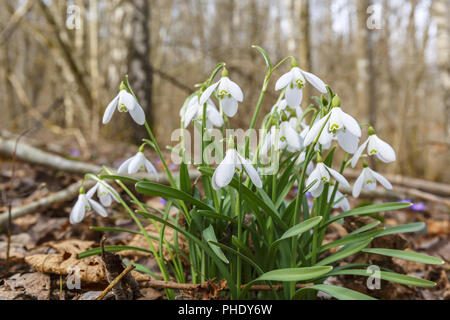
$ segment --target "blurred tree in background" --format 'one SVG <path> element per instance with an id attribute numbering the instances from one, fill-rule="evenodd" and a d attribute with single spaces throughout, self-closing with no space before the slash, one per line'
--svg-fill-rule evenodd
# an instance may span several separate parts
<path id="1" fill-rule="evenodd" d="M 288 55 L 297 55 L 301 67 L 318 75 L 340 94 L 344 106 L 359 118 L 376 125 L 398 152 L 399 160 L 393 169 L 396 173 L 449 182 L 449 121 L 450 115 L 449 2 L 444 0 L 195 0 L 5 0 L 0 2 L 0 129 L 20 133 L 37 121 L 43 125 L 40 130 L 73 137 L 87 157 L 91 147 L 107 138 L 133 141 L 142 136 L 137 125 L 130 137 L 128 127 L 135 126 L 129 117 L 122 117 L 118 126 L 100 127 L 102 113 L 108 102 L 116 95 L 120 81 L 127 74 L 160 140 L 169 145 L 171 131 L 179 125 L 178 111 L 196 83 L 203 82 L 216 62 L 225 61 L 232 76 L 244 88 L 245 98 L 238 117 L 232 120 L 232 126 L 241 127 L 247 123 L 256 102 L 256 96 L 265 68 L 258 53 L 250 48 L 253 43 L 265 48 L 276 61 Z M 309 97 L 318 93 L 310 89 L 304 96 Z M 269 95 L 275 103 L 275 94 L 272 90 Z M 273 106 L 266 104 L 264 108 L 268 110 Z"/>

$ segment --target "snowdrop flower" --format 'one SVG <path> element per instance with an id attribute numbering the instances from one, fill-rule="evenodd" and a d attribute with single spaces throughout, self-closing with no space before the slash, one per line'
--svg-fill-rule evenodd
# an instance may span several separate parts
<path id="1" fill-rule="evenodd" d="M 223 160 L 216 169 L 213 175 L 212 180 L 212 185 L 215 190 L 218 190 L 228 185 L 231 181 L 236 171 L 241 172 L 243 168 L 250 179 L 257 188 L 262 188 L 262 182 L 255 168 L 251 164 L 250 160 L 246 159 L 239 154 L 235 149 L 228 149 L 225 156 Z"/>
<path id="2" fill-rule="evenodd" d="M 300 165 L 305 161 L 306 157 L 306 152 L 304 151 L 302 152 L 301 152 L 296 162 L 296 165 Z M 311 161 L 310 160 L 306 169 L 306 173 L 308 176 L 313 172 L 315 167 L 313 162 Z"/>
<path id="3" fill-rule="evenodd" d="M 272 108 L 271 112 L 273 115 L 276 111 L 279 115 L 280 113 L 280 119 L 283 111 L 287 116 L 289 118 L 296 116 L 298 119 L 302 117 L 303 113 L 303 112 L 302 108 L 298 105 L 294 107 L 289 106 L 286 99 L 282 99 L 279 103 L 274 105 Z"/>
<path id="4" fill-rule="evenodd" d="M 114 113 L 116 108 L 117 108 L 119 112 L 129 112 L 134 121 L 138 124 L 142 126 L 145 122 L 145 114 L 142 108 L 136 100 L 133 95 L 127 92 L 127 90 L 123 89 L 119 93 L 110 103 L 107 107 L 104 114 L 103 119 L 103 124 L 109 123 Z"/>
<path id="5" fill-rule="evenodd" d="M 350 187 L 350 186 L 346 179 L 338 172 L 327 166 L 323 163 L 319 156 L 317 166 L 313 171 L 308 178 L 306 182 L 306 186 L 308 186 L 314 182 L 314 179 L 318 181 L 311 187 L 310 191 L 314 198 L 318 198 L 322 194 L 324 187 L 325 183 L 330 183 L 330 175 L 335 178 L 335 180 L 345 187 Z"/>
<path id="6" fill-rule="evenodd" d="M 238 102 L 243 102 L 243 93 L 241 89 L 235 82 L 231 81 L 228 77 L 228 73 L 225 68 L 222 74 L 222 78 L 217 82 L 206 89 L 201 96 L 199 102 L 201 106 L 206 103 L 216 89 L 217 89 L 216 97 L 220 100 L 222 109 L 225 114 L 229 117 L 234 117 L 238 110 Z"/>
<path id="7" fill-rule="evenodd" d="M 118 197 L 119 197 L 117 193 L 106 181 L 101 181 L 103 182 L 97 182 L 95 186 L 87 193 L 90 194 L 94 194 L 96 190 L 97 192 L 97 196 L 101 203 L 103 207 L 108 207 L 112 204 L 112 200 L 113 200 L 119 203 Z"/>
<path id="8" fill-rule="evenodd" d="M 385 178 L 381 175 L 368 167 L 367 164 L 364 164 L 364 168 L 359 176 L 356 181 L 353 188 L 353 197 L 358 198 L 362 190 L 371 191 L 375 190 L 377 181 L 384 187 L 388 190 L 392 190 L 392 186 L 390 182 Z"/>
<path id="9" fill-rule="evenodd" d="M 346 113 L 339 107 L 333 107 L 330 113 L 315 123 L 314 124 L 306 135 L 304 143 L 306 147 L 316 139 L 322 129 L 318 142 L 322 145 L 329 145 L 333 139 L 337 139 L 340 145 L 344 150 L 346 152 L 352 154 L 357 151 L 358 143 L 361 136 L 361 129 L 357 121 L 353 117 Z"/>
<path id="10" fill-rule="evenodd" d="M 193 96 L 189 101 L 186 107 L 181 109 L 180 114 L 183 118 L 185 128 L 187 128 L 190 123 L 194 118 L 198 120 L 202 119 L 203 113 L 203 104 L 200 104 L 197 96 Z M 223 119 L 212 100 L 208 99 L 206 103 L 207 104 L 206 109 L 206 128 L 210 129 L 214 126 L 218 127 L 222 127 L 224 123 Z"/>
<path id="11" fill-rule="evenodd" d="M 81 222 L 85 217 L 85 213 L 92 210 L 92 209 L 103 217 L 107 217 L 107 213 L 105 209 L 96 201 L 91 199 L 96 190 L 95 191 L 93 187 L 86 195 L 83 190 L 79 195 L 78 199 L 71 211 L 70 216 L 70 224 L 77 224 Z"/>
<path id="12" fill-rule="evenodd" d="M 294 63 L 293 68 L 287 73 L 280 77 L 276 84 L 275 89 L 277 91 L 286 88 L 286 100 L 290 106 L 297 106 L 301 104 L 303 96 L 303 92 L 302 90 L 305 84 L 305 79 L 310 83 L 318 90 L 322 93 L 327 93 L 326 85 L 323 81 L 313 74 L 305 71 L 301 69 Z"/>
<path id="13" fill-rule="evenodd" d="M 390 145 L 379 138 L 375 133 L 374 129 L 371 126 L 369 129 L 369 138 L 361 145 L 353 156 L 351 164 L 354 169 L 365 148 L 367 147 L 367 151 L 370 156 L 375 155 L 383 162 L 388 163 L 396 161 L 396 154 L 394 150 Z"/>
<path id="14" fill-rule="evenodd" d="M 134 156 L 125 161 L 118 169 L 118 173 L 121 174 L 125 173 L 132 174 L 133 174 L 137 172 L 142 169 L 145 169 L 148 173 L 152 175 L 156 175 L 158 174 L 156 169 L 150 161 L 145 158 L 142 148 L 141 148 L 139 152 Z"/>
<path id="15" fill-rule="evenodd" d="M 277 150 L 282 150 L 286 149 L 290 152 L 295 152 L 300 150 L 302 146 L 300 136 L 292 127 L 291 123 L 289 121 L 285 121 L 280 124 L 279 130 L 274 126 L 272 126 L 270 131 L 266 134 L 265 140 L 260 152 L 260 155 L 266 155 L 269 150 L 276 147 Z"/>
<path id="16" fill-rule="evenodd" d="M 350 210 L 350 204 L 348 200 L 341 192 L 337 190 L 335 195 L 334 202 L 339 201 L 333 205 L 333 208 L 337 209 L 338 208 L 342 209 L 345 212 Z M 328 202 L 332 201 L 331 200 L 332 194 L 333 192 L 333 188 L 329 188 L 328 195 Z"/>

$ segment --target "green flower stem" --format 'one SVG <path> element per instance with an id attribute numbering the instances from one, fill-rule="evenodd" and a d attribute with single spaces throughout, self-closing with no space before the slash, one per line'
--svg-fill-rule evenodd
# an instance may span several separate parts
<path id="1" fill-rule="evenodd" d="M 242 172 L 241 172 L 239 176 L 239 190 L 236 196 L 236 213 L 238 220 L 238 239 L 241 244 L 242 242 L 242 226 L 243 220 L 241 206 L 241 196 Z M 237 271 L 236 278 L 237 292 L 237 296 L 239 296 L 241 291 L 242 275 L 242 263 L 241 258 L 238 254 L 237 258 L 237 262 L 236 267 Z M 241 254 L 241 250 L 238 246 L 237 251 Z"/>

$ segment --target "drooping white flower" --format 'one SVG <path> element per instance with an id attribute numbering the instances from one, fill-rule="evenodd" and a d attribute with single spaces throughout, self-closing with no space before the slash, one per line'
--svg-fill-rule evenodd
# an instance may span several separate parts
<path id="1" fill-rule="evenodd" d="M 201 96 L 199 102 L 201 106 L 206 103 L 216 89 L 217 89 L 216 97 L 221 101 L 221 106 L 224 113 L 229 117 L 234 117 L 238 110 L 238 102 L 242 102 L 244 97 L 241 88 L 234 82 L 229 79 L 228 76 L 223 76 L 220 80 L 206 89 Z"/>
<path id="2" fill-rule="evenodd" d="M 192 120 L 195 119 L 199 120 L 202 119 L 203 113 L 203 105 L 199 103 L 199 100 L 197 96 L 193 96 L 189 101 L 185 108 L 181 108 L 180 115 L 183 117 L 185 129 L 189 125 Z M 206 119 L 205 123 L 207 129 L 211 129 L 214 126 L 218 127 L 222 127 L 224 123 L 223 119 L 212 100 L 208 99 L 206 103 L 207 104 L 206 109 Z"/>
<path id="3" fill-rule="evenodd" d="M 303 111 L 300 105 L 294 106 L 289 106 L 286 99 L 282 99 L 279 103 L 274 105 L 272 108 L 271 112 L 272 114 L 276 112 L 280 115 L 280 120 L 283 112 L 285 113 L 288 118 L 294 117 L 301 118 L 303 114 Z"/>
<path id="4" fill-rule="evenodd" d="M 260 155 L 266 155 L 268 151 L 272 148 L 276 150 L 282 150 L 286 149 L 290 152 L 295 152 L 300 150 L 302 146 L 300 136 L 294 129 L 289 121 L 285 121 L 280 124 L 280 128 L 278 129 L 273 125 L 270 130 L 267 134 L 264 141 L 263 145 L 260 151 Z"/>
<path id="5" fill-rule="evenodd" d="M 129 112 L 134 121 L 139 125 L 143 125 L 145 122 L 145 115 L 144 111 L 134 97 L 134 96 L 129 93 L 123 89 L 119 93 L 110 103 L 107 107 L 104 113 L 103 120 L 103 124 L 109 123 L 117 107 L 119 112 Z"/>
<path id="6" fill-rule="evenodd" d="M 346 179 L 338 172 L 331 168 L 326 166 L 323 162 L 318 162 L 315 168 L 309 176 L 306 182 L 306 186 L 310 185 L 316 180 L 318 181 L 311 187 L 310 191 L 314 198 L 318 198 L 322 194 L 325 184 L 330 182 L 330 174 L 338 182 L 345 187 L 350 187 L 350 186 Z"/>
<path id="7" fill-rule="evenodd" d="M 358 198 L 362 190 L 371 191 L 375 190 L 376 188 L 377 181 L 384 187 L 388 190 L 392 190 L 392 186 L 390 182 L 384 177 L 378 173 L 366 166 L 362 171 L 360 175 L 357 179 L 354 185 L 352 195 L 353 193 L 353 197 Z"/>
<path id="8" fill-rule="evenodd" d="M 117 193 L 106 181 L 101 181 L 103 182 L 97 182 L 95 186 L 91 189 L 89 190 L 88 194 L 92 193 L 93 195 L 96 190 L 97 192 L 97 196 L 100 201 L 100 202 L 104 207 L 108 207 L 112 204 L 112 200 L 119 202 L 119 197 Z"/>
<path id="9" fill-rule="evenodd" d="M 91 199 L 96 190 L 91 189 L 87 194 L 80 193 L 77 201 L 71 211 L 70 216 L 70 223 L 75 224 L 80 223 L 84 218 L 86 213 L 92 209 L 103 217 L 107 217 L 107 213 L 105 209 L 96 201 Z"/>
<path id="10" fill-rule="evenodd" d="M 304 151 L 302 152 L 301 152 L 296 162 L 296 165 L 302 165 L 306 158 L 306 152 Z M 315 167 L 313 161 L 310 161 L 306 169 L 306 173 L 308 176 L 314 171 Z"/>
<path id="11" fill-rule="evenodd" d="M 326 85 L 323 81 L 313 74 L 305 71 L 297 67 L 293 67 L 289 72 L 280 77 L 276 84 L 275 89 L 276 91 L 286 88 L 286 97 L 287 103 L 291 106 L 297 106 L 301 104 L 303 96 L 303 90 L 302 92 L 306 80 L 310 83 L 318 90 L 322 93 L 327 93 Z"/>
<path id="12" fill-rule="evenodd" d="M 346 113 L 339 107 L 333 107 L 330 113 L 318 121 L 316 121 L 306 135 L 304 143 L 306 147 L 311 144 L 317 137 L 320 134 L 318 141 L 321 145 L 329 145 L 333 139 L 336 139 L 341 147 L 347 152 L 351 154 L 355 153 L 357 149 L 359 140 L 361 136 L 361 129 L 357 121 L 353 117 Z"/>
<path id="13" fill-rule="evenodd" d="M 215 190 L 218 190 L 226 186 L 231 182 L 236 171 L 240 172 L 244 169 L 250 179 L 257 188 L 262 188 L 262 182 L 256 170 L 251 163 L 250 160 L 246 159 L 239 154 L 235 149 L 228 149 L 225 156 L 223 160 L 216 169 L 213 175 L 212 180 L 212 185 Z"/>
<path id="14" fill-rule="evenodd" d="M 142 169 L 143 170 L 145 169 L 148 173 L 152 175 L 156 175 L 158 174 L 156 169 L 150 161 L 146 159 L 142 151 L 139 151 L 136 155 L 123 162 L 118 169 L 118 173 L 121 174 L 125 173 L 132 174 L 136 173 L 137 172 Z"/>
<path id="15" fill-rule="evenodd" d="M 396 154 L 393 148 L 387 143 L 382 140 L 377 136 L 371 127 L 369 130 L 369 137 L 358 149 L 355 153 L 352 159 L 351 163 L 352 167 L 355 167 L 365 148 L 367 147 L 368 154 L 371 156 L 374 155 L 383 162 L 386 163 L 394 162 L 396 159 Z"/>
<path id="16" fill-rule="evenodd" d="M 347 198 L 338 190 L 337 190 L 335 195 L 334 202 L 336 202 L 333 206 L 333 208 L 339 208 L 343 210 L 345 212 L 350 210 L 350 204 Z M 333 192 L 333 188 L 329 188 L 328 195 L 328 202 L 331 201 L 332 194 Z"/>

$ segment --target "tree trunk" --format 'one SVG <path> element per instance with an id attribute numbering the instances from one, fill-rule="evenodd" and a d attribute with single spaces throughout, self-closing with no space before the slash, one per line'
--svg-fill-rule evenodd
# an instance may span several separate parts
<path id="1" fill-rule="evenodd" d="M 140 103 L 146 114 L 146 118 L 151 126 L 154 121 L 152 103 L 152 72 L 150 62 L 150 47 L 151 41 L 150 18 L 150 2 L 145 0 L 133 0 L 134 9 L 133 26 L 133 33 L 129 55 L 129 79 L 133 90 L 138 98 Z M 146 132 L 143 130 L 139 130 L 140 132 L 135 132 L 135 138 L 142 138 L 142 132 Z"/>
<path id="2" fill-rule="evenodd" d="M 370 30 L 367 27 L 367 21 L 368 17 L 367 10 L 371 4 L 371 0 L 358 0 L 357 3 L 358 28 L 356 45 L 357 65 L 357 95 L 358 107 L 360 114 L 365 115 L 365 117 L 374 127 L 376 123 L 375 94 L 375 76 L 373 68 L 373 52 L 371 34 Z"/>
<path id="3" fill-rule="evenodd" d="M 309 0 L 301 0 L 300 11 L 300 18 L 299 25 L 300 23 L 299 55 L 299 61 L 298 61 L 300 68 L 312 73 L 311 49 L 310 38 L 310 4 Z M 311 100 L 310 98 L 311 94 L 310 86 L 306 85 L 303 91 L 303 104 L 305 107 L 310 104 Z"/>

